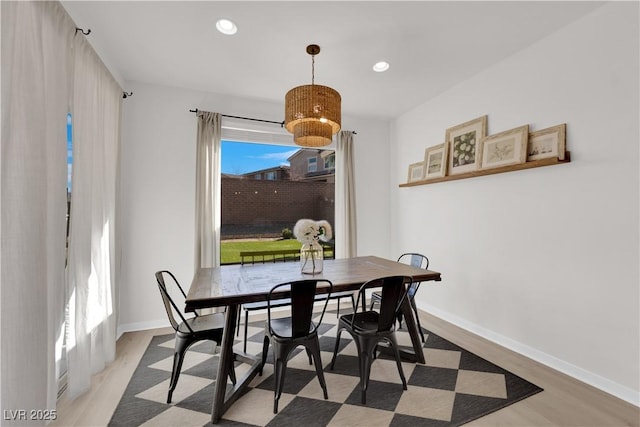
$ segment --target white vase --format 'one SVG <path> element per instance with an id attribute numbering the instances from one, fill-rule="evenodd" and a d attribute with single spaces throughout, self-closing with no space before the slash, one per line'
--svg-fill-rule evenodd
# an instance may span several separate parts
<path id="1" fill-rule="evenodd" d="M 301 272 L 305 274 L 317 274 L 322 272 L 323 266 L 323 248 L 316 240 L 310 244 L 303 244 L 300 251 Z"/>

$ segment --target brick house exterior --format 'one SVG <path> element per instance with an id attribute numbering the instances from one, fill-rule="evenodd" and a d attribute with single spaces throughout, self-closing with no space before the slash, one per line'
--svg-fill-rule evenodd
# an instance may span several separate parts
<path id="1" fill-rule="evenodd" d="M 335 182 L 335 151 L 331 150 L 313 149 L 304 148 L 299 150 L 287 159 L 290 163 L 290 179 L 296 181 L 310 181 Z"/>
<path id="2" fill-rule="evenodd" d="M 289 166 L 279 166 L 251 172 L 240 175 L 242 177 L 246 179 L 263 180 L 267 180 L 271 181 L 278 180 L 290 180 L 290 170 Z"/>

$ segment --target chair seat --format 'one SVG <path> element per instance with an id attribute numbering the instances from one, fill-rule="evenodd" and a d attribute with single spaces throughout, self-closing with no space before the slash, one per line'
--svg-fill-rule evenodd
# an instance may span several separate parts
<path id="1" fill-rule="evenodd" d="M 366 311 L 353 314 L 348 314 L 341 316 L 340 321 L 344 326 L 348 326 L 351 327 L 353 321 L 353 331 L 360 334 L 374 334 L 378 333 L 379 317 L 379 313 L 375 311 Z"/>
<path id="2" fill-rule="evenodd" d="M 224 313 L 212 313 L 214 314 L 202 315 L 185 320 L 195 333 L 207 333 L 214 329 L 222 330 L 225 324 L 225 320 Z M 191 333 L 183 321 L 178 327 L 178 333 L 191 334 Z"/>
<path id="3" fill-rule="evenodd" d="M 290 316 L 286 318 L 272 319 L 271 322 L 271 328 L 274 334 L 276 334 L 279 338 L 292 339 L 292 320 Z M 316 327 L 315 323 L 312 320 L 311 322 L 309 330 L 310 333 L 314 331 Z"/>

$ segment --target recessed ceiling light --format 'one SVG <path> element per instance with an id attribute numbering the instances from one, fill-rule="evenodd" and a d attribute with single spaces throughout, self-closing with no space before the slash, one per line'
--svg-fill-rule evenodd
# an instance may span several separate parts
<path id="1" fill-rule="evenodd" d="M 219 19 L 216 23 L 216 27 L 218 31 L 224 34 L 228 35 L 232 35 L 236 33 L 238 29 L 235 23 L 227 19 Z"/>
<path id="2" fill-rule="evenodd" d="M 384 61 L 379 61 L 381 62 L 377 62 L 373 67 L 373 70 L 376 72 L 383 72 L 389 69 L 390 64 Z"/>

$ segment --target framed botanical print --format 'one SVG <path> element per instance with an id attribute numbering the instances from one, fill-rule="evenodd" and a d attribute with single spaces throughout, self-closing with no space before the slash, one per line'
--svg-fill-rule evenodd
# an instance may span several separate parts
<path id="1" fill-rule="evenodd" d="M 487 129 L 487 115 L 480 117 L 453 127 L 446 130 L 445 137 L 449 152 L 448 169 L 448 174 L 451 175 L 469 172 L 477 169 L 479 165 L 479 158 L 477 150 L 477 146 L 480 140 L 486 135 Z"/>
<path id="2" fill-rule="evenodd" d="M 423 162 L 414 163 L 409 165 L 408 172 L 408 183 L 419 181 L 423 179 L 424 175 L 424 168 L 425 164 L 423 160 Z"/>
<path id="3" fill-rule="evenodd" d="M 425 150 L 425 162 L 424 179 L 429 179 L 446 176 L 447 162 L 448 144 L 444 143 L 430 147 Z"/>
<path id="4" fill-rule="evenodd" d="M 564 160 L 566 148 L 566 124 L 561 124 L 552 127 L 529 133 L 527 152 L 527 161 L 537 160 L 552 157 L 556 157 L 561 160 Z"/>
<path id="5" fill-rule="evenodd" d="M 481 169 L 487 169 L 515 164 L 524 163 L 527 157 L 528 125 L 524 125 L 516 128 L 483 138 L 480 143 L 479 149 L 481 160 Z"/>

